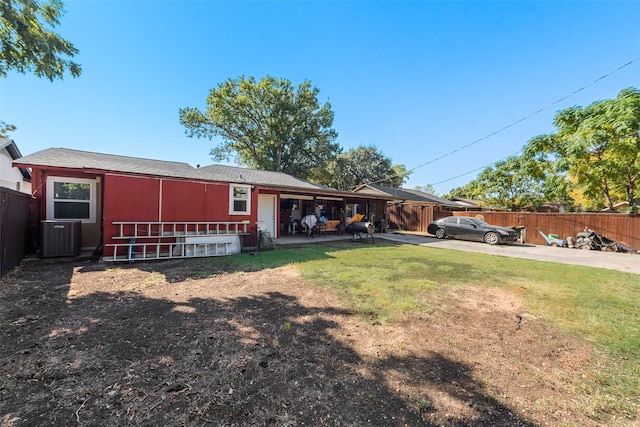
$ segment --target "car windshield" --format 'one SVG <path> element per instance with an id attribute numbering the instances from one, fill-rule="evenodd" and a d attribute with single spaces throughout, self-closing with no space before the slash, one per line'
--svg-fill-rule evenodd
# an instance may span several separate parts
<path id="1" fill-rule="evenodd" d="M 475 218 L 471 218 L 471 221 L 475 223 L 479 226 L 488 226 L 491 225 L 482 220 Z"/>

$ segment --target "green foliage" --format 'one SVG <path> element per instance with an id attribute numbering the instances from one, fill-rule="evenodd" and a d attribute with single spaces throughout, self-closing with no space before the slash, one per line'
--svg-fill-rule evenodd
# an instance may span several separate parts
<path id="1" fill-rule="evenodd" d="M 350 191 L 363 184 L 374 183 L 384 186 L 395 187 L 400 187 L 409 174 L 404 165 L 392 165 L 391 160 L 380 151 L 371 146 L 359 146 L 337 156 L 328 163 L 326 174 L 316 178 L 316 182 L 341 190 Z"/>
<path id="2" fill-rule="evenodd" d="M 558 130 L 555 134 L 539 136 L 530 140 L 525 149 L 525 156 L 547 164 L 557 173 L 566 173 L 575 187 L 585 197 L 585 206 L 598 208 L 606 206 L 613 210 L 615 203 L 626 200 L 632 204 L 636 196 L 636 184 L 640 176 L 640 90 L 629 88 L 621 91 L 615 99 L 594 102 L 587 107 L 573 107 L 560 111 L 555 117 L 554 123 Z"/>
<path id="3" fill-rule="evenodd" d="M 457 197 L 465 198 L 471 200 L 482 200 L 483 194 L 483 190 L 476 179 L 462 186 L 457 187 L 449 191 L 449 193 L 445 195 L 446 198 Z"/>
<path id="4" fill-rule="evenodd" d="M 414 396 L 412 400 L 413 400 L 414 405 L 416 408 L 420 413 L 427 412 L 433 410 L 435 406 L 431 401 L 428 396 Z"/>
<path id="5" fill-rule="evenodd" d="M 406 166 L 403 164 L 396 164 L 392 166 L 393 175 L 390 176 L 388 181 L 381 181 L 387 183 L 386 187 L 387 186 L 394 187 L 401 187 L 412 172 L 412 171 L 406 169 Z M 380 185 L 385 185 L 384 183 Z"/>
<path id="6" fill-rule="evenodd" d="M 433 185 L 429 184 L 426 184 L 422 186 L 418 185 L 414 187 L 414 189 L 430 194 L 437 196 L 438 196 L 435 189 Z"/>
<path id="7" fill-rule="evenodd" d="M 75 200 L 90 200 L 90 184 L 54 182 L 54 193 L 56 199 Z"/>
<path id="8" fill-rule="evenodd" d="M 8 124 L 1 120 L 0 121 L 0 138 L 9 138 L 9 133 L 14 131 L 16 130 L 16 126 L 14 125 Z"/>
<path id="9" fill-rule="evenodd" d="M 59 20 L 63 13 L 63 3 L 59 0 L 50 0 L 45 2 L 33 0 L 3 0 L 0 4 L 0 76 L 5 77 L 10 69 L 21 73 L 32 72 L 39 77 L 45 77 L 51 81 L 63 78 L 67 69 L 74 78 L 82 74 L 80 65 L 66 58 L 75 56 L 79 51 L 69 42 L 51 30 L 59 24 Z"/>
<path id="10" fill-rule="evenodd" d="M 512 156 L 505 160 L 496 163 L 492 168 L 488 168 L 483 171 L 478 178 L 482 183 L 485 190 L 485 201 L 494 206 L 503 207 L 518 211 L 531 205 L 539 205 L 544 202 L 541 181 L 533 179 L 531 175 L 527 174 L 524 165 L 524 159 L 520 157 Z"/>
<path id="11" fill-rule="evenodd" d="M 516 210 L 535 208 L 545 202 L 562 203 L 567 211 L 574 210 L 577 205 L 586 210 L 598 210 L 608 206 L 612 211 L 616 203 L 626 201 L 633 207 L 636 202 L 636 184 L 640 178 L 640 90 L 629 88 L 621 91 L 615 99 L 594 102 L 586 108 L 574 106 L 558 112 L 554 119 L 557 133 L 536 136 L 527 142 L 520 157 L 512 156 L 482 171 L 475 180 L 452 190 L 448 195 L 483 201 L 488 205 Z"/>
<path id="12" fill-rule="evenodd" d="M 207 99 L 207 110 L 203 112 L 195 108 L 184 108 L 179 110 L 180 122 L 184 126 L 187 136 L 212 138 L 219 135 L 223 141 L 211 150 L 212 158 L 217 161 L 228 160 L 233 155 L 238 162 L 252 168 L 284 172 L 305 179 L 324 175 L 325 166 L 341 151 L 335 140 L 338 134 L 332 127 L 334 114 L 329 103 L 319 104 L 317 97 L 319 90 L 306 81 L 294 88 L 289 80 L 267 76 L 258 81 L 251 77 L 247 78 L 243 76 L 237 79 L 230 79 L 211 90 Z"/>
<path id="13" fill-rule="evenodd" d="M 511 156 L 504 160 L 497 162 L 491 167 L 485 168 L 476 179 L 462 187 L 453 189 L 449 195 L 482 201 L 489 206 L 509 209 L 515 211 L 538 208 L 544 202 L 560 202 L 567 204 L 570 199 L 567 192 L 568 182 L 562 174 L 554 173 L 549 164 L 538 159 L 525 156 Z"/>

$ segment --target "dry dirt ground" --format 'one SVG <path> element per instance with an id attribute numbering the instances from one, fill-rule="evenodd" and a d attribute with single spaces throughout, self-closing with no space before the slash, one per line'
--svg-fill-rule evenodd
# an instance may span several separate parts
<path id="1" fill-rule="evenodd" d="M 580 399 L 563 379 L 580 375 L 590 358 L 590 347 L 560 333 L 523 310 L 517 296 L 477 287 L 436 294 L 438 308 L 427 316 L 404 318 L 389 324 L 372 324 L 344 308 L 333 292 L 309 285 L 292 266 L 247 273 L 222 273 L 204 276 L 193 273 L 192 259 L 124 265 L 89 261 L 25 263 L 0 281 L 0 426 L 210 426 L 323 426 L 468 426 L 597 425 L 580 412 Z"/>

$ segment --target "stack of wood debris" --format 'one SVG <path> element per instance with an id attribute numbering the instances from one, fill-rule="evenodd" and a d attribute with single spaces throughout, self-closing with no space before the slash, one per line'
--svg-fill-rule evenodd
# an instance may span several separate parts
<path id="1" fill-rule="evenodd" d="M 637 253 L 638 251 L 622 243 L 614 241 L 606 237 L 599 234 L 593 230 L 585 228 L 584 232 L 578 232 L 576 238 L 570 237 L 567 238 L 568 246 L 570 248 L 574 248 L 586 250 L 596 250 L 616 252 L 624 252 Z"/>

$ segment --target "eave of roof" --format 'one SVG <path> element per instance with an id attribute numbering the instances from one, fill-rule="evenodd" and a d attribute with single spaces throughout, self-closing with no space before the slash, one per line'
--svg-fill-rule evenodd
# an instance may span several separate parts
<path id="1" fill-rule="evenodd" d="M 0 138 L 0 149 L 6 149 L 10 156 L 11 156 L 12 160 L 16 160 L 22 156 L 16 144 L 13 140 L 4 138 Z M 24 167 L 16 166 L 20 171 L 25 181 L 30 182 L 31 180 L 31 174 L 28 168 Z"/>
<path id="2" fill-rule="evenodd" d="M 78 170 L 91 173 L 123 173 L 150 176 L 188 179 L 212 182 L 228 182 L 251 185 L 258 185 L 264 188 L 277 189 L 309 194 L 361 198 L 372 198 L 373 195 L 367 195 L 343 191 L 306 181 L 281 172 L 256 170 L 226 165 L 212 165 L 195 168 L 185 163 L 146 159 L 60 148 L 49 148 L 15 160 L 13 164 L 17 166 L 39 168 L 51 168 L 71 170 Z M 377 199 L 392 200 L 390 198 L 378 195 Z"/>

